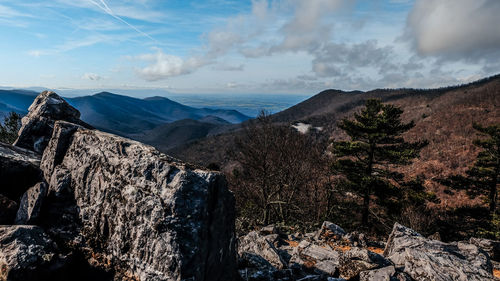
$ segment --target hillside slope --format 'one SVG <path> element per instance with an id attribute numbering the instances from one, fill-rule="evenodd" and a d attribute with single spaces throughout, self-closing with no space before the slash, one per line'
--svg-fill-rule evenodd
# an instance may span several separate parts
<path id="1" fill-rule="evenodd" d="M 426 187 L 437 193 L 443 206 L 456 206 L 471 203 L 466 200 L 464 194 L 449 192 L 433 180 L 456 173 L 463 173 L 473 162 L 479 150 L 471 143 L 477 136 L 472 126 L 473 122 L 488 125 L 500 122 L 500 75 L 498 75 L 466 85 L 435 89 L 421 90 L 417 89 L 375 90 L 367 92 L 344 92 L 336 90 L 330 90 L 324 91 L 299 104 L 272 116 L 276 123 L 287 124 L 293 124 L 299 121 L 317 127 L 324 127 L 323 134 L 336 139 L 344 139 L 346 135 L 335 126 L 339 120 L 345 117 L 351 117 L 354 112 L 359 111 L 367 98 L 380 98 L 385 102 L 389 102 L 401 107 L 404 111 L 403 118 L 407 122 L 413 120 L 417 125 L 404 136 L 409 140 L 425 139 L 430 142 L 428 146 L 422 150 L 420 158 L 411 165 L 403 168 L 404 172 L 410 176 L 424 175 Z M 237 133 L 233 132 L 225 135 L 211 137 L 168 151 L 176 157 L 203 165 L 214 162 L 224 165 L 228 160 L 225 151 L 231 147 L 231 142 Z"/>

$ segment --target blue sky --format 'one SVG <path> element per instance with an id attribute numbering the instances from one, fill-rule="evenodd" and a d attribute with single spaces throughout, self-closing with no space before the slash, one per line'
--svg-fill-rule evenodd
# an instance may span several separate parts
<path id="1" fill-rule="evenodd" d="M 219 0 L 121 0 L 90 0 L 12 1 L 0 0 L 0 86 L 25 87 L 38 86 L 56 89 L 158 89 L 179 93 L 289 93 L 312 94 L 327 88 L 348 90 L 393 87 L 433 87 L 467 82 L 500 72 L 500 1 L 494 0 L 357 0 L 259 0 L 251 1 Z"/>

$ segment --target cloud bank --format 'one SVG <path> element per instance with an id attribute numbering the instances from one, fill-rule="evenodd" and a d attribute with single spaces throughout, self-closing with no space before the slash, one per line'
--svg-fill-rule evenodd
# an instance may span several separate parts
<path id="1" fill-rule="evenodd" d="M 487 58 L 493 54 L 499 54 L 500 46 L 500 1 L 496 0 L 417 0 L 408 17 L 406 34 L 406 38 L 412 42 L 414 48 L 420 55 L 429 56 L 436 56 L 446 60 L 455 60 L 460 59 L 472 61 L 478 61 Z"/>

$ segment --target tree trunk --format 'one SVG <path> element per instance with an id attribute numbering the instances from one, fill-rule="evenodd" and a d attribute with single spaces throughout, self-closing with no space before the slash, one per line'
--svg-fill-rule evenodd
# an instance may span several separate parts
<path id="1" fill-rule="evenodd" d="M 369 225 L 368 224 L 369 208 L 370 202 L 370 196 L 369 191 L 367 186 L 366 189 L 364 197 L 362 215 L 362 224 L 365 226 Z"/>
<path id="2" fill-rule="evenodd" d="M 371 180 L 369 180 L 367 184 L 366 182 L 364 188 L 365 191 L 363 203 L 362 218 L 362 223 L 364 226 L 368 226 L 369 220 L 370 197 L 371 193 Z M 374 159 L 374 154 L 375 146 L 374 142 L 370 141 L 370 146 L 368 158 L 368 164 L 366 172 L 366 176 L 370 179 L 371 179 Z"/>
<path id="3" fill-rule="evenodd" d="M 489 207 L 490 217 L 492 218 L 496 211 L 497 192 L 496 182 L 493 182 L 493 183 L 490 188 L 489 197 Z"/>

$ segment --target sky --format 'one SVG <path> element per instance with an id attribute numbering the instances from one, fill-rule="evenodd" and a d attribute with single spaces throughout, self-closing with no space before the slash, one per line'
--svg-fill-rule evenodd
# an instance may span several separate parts
<path id="1" fill-rule="evenodd" d="M 37 86 L 55 89 L 155 89 L 175 93 L 266 93 L 313 94 L 325 89 L 360 90 L 409 87 L 428 88 L 465 83 L 500 73 L 500 0 L 209 0 L 22 0 L 0 0 L 0 86 L 24 88 Z"/>

